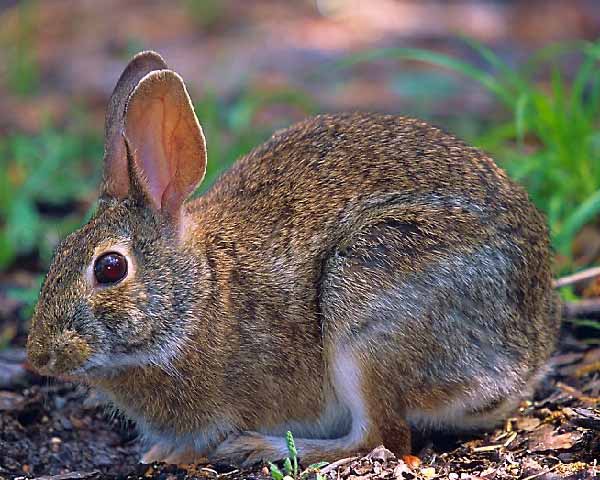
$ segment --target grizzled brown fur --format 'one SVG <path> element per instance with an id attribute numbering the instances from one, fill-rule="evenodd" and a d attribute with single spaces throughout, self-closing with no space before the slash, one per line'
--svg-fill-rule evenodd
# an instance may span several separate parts
<path id="1" fill-rule="evenodd" d="M 558 330 L 558 312 L 551 282 L 548 234 L 542 217 L 519 187 L 483 153 L 418 119 L 374 114 L 319 115 L 278 133 L 235 164 L 207 193 L 195 201 L 183 202 L 204 176 L 206 157 L 203 136 L 182 83 L 156 54 L 146 52 L 136 57 L 120 79 L 107 113 L 105 176 L 100 206 L 92 221 L 62 242 L 46 279 L 34 317 L 28 346 L 31 363 L 46 374 L 75 376 L 101 390 L 114 405 L 136 421 L 153 446 L 145 460 L 188 461 L 204 456 L 246 464 L 284 456 L 280 436 L 288 427 L 295 431 L 300 456 L 305 463 L 332 458 L 384 443 L 401 455 L 410 452 L 410 424 L 456 429 L 488 427 L 503 417 L 543 372 Z M 95 257 L 106 251 L 123 252 L 130 264 L 129 276 L 113 286 L 95 285 L 91 271 Z"/>

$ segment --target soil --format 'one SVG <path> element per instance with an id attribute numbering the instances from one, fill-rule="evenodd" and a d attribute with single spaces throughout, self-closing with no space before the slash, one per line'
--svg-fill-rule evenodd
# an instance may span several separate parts
<path id="1" fill-rule="evenodd" d="M 327 479 L 403 478 L 496 479 L 576 479 L 593 478 L 600 469 L 597 461 L 600 453 L 600 348 L 589 346 L 567 334 L 559 350 L 552 360 L 553 371 L 539 387 L 533 399 L 525 402 L 503 426 L 490 433 L 458 437 L 439 434 L 416 434 L 417 456 L 398 459 L 381 446 L 363 457 L 343 459 L 338 464 L 323 468 Z M 227 465 L 143 465 L 138 463 L 140 447 L 132 424 L 108 412 L 95 402 L 93 393 L 78 385 L 42 378 L 27 370 L 24 349 L 16 347 L 0 352 L 0 478 L 45 479 L 93 479 L 148 478 L 155 479 L 232 478 L 269 478 L 269 472 L 262 464 L 244 472 Z M 308 471 L 306 476 L 314 478 L 316 472 Z"/>

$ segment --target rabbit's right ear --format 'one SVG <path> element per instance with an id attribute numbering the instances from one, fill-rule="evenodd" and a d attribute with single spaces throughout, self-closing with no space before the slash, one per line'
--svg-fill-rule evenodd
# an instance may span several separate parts
<path id="1" fill-rule="evenodd" d="M 131 60 L 120 77 L 113 91 L 109 101 L 106 114 L 105 125 L 104 173 L 101 191 L 101 197 L 124 199 L 128 194 L 129 184 L 128 165 L 126 149 L 123 137 L 124 125 L 124 117 L 127 103 L 131 94 L 142 78 L 152 71 L 168 69 L 164 60 L 158 53 L 151 51 L 146 51 L 138 54 Z"/>

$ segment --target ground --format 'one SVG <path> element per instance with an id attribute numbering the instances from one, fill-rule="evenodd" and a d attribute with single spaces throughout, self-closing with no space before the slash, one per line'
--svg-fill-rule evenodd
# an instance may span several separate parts
<path id="1" fill-rule="evenodd" d="M 592 478 L 600 468 L 596 463 L 600 456 L 600 349 L 587 345 L 566 333 L 559 350 L 552 360 L 553 371 L 539 387 L 533 399 L 524 403 L 501 428 L 486 434 L 458 437 L 437 434 L 432 436 L 416 435 L 417 456 L 399 460 L 382 447 L 372 452 L 359 452 L 355 458 L 343 459 L 332 466 L 324 467 L 325 476 L 331 479 L 412 478 L 487 479 L 553 479 L 558 478 L 579 479 Z M 229 478 L 269 478 L 268 472 L 262 464 L 245 472 L 228 465 L 171 466 L 138 464 L 139 447 L 133 426 L 122 419 L 109 415 L 94 402 L 94 397 L 81 386 L 40 377 L 28 371 L 23 348 L 11 348 L 0 353 L 0 478 L 39 478 L 60 480 L 83 479 L 152 478 L 160 479 Z"/>

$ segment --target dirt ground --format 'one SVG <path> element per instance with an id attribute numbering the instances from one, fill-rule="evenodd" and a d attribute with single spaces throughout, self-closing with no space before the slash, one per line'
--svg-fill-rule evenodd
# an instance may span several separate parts
<path id="1" fill-rule="evenodd" d="M 452 479 L 591 479 L 600 469 L 597 461 L 600 455 L 600 348 L 588 346 L 567 335 L 553 361 L 553 371 L 538 389 L 532 401 L 526 401 L 502 427 L 490 433 L 459 437 L 437 434 L 416 434 L 417 457 L 399 460 L 382 447 L 364 457 L 350 458 L 323 469 L 328 479 L 368 479 L 372 478 L 421 479 L 447 478 Z M 0 353 L 0 478 L 40 478 L 57 480 L 139 478 L 169 479 L 216 478 L 228 479 L 269 477 L 262 464 L 249 471 L 240 471 L 229 465 L 174 466 L 137 464 L 140 451 L 133 425 L 108 414 L 83 387 L 39 377 L 27 370 L 23 348 L 13 348 Z"/>

